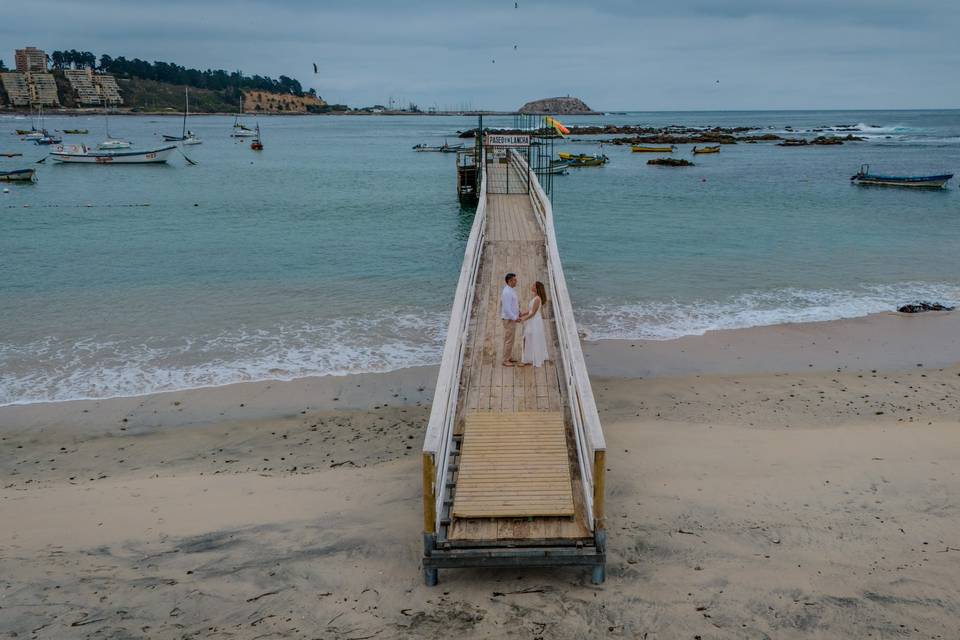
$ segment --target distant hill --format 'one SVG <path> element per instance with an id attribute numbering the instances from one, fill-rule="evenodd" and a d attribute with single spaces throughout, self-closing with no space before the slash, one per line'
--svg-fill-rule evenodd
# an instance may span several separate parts
<path id="1" fill-rule="evenodd" d="M 263 113 L 322 113 L 327 104 L 323 99 L 311 94 L 305 94 L 298 96 L 288 94 L 253 90 L 255 91 L 244 91 L 244 111 L 252 113 L 256 112 Z"/>
<path id="2" fill-rule="evenodd" d="M 182 112 L 184 103 L 184 86 L 135 77 L 133 78 L 117 78 L 123 100 L 124 107 L 142 111 L 155 112 L 173 111 Z M 190 111 L 195 113 L 212 112 L 236 112 L 239 108 L 239 99 L 235 99 L 231 92 L 196 88 L 190 88 Z"/>
<path id="3" fill-rule="evenodd" d="M 569 97 L 561 97 L 547 98 L 528 102 L 519 109 L 519 113 L 530 114 L 582 115 L 583 114 L 588 115 L 598 113 L 594 111 L 580 99 L 567 96 Z"/>

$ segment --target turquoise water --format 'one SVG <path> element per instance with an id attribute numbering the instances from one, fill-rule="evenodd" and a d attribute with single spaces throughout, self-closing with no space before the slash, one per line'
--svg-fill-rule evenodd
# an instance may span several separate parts
<path id="1" fill-rule="evenodd" d="M 196 167 L 176 155 L 167 166 L 94 166 L 38 165 L 38 182 L 0 194 L 0 404 L 135 394 L 259 379 L 383 370 L 437 362 L 471 215 L 457 204 L 452 156 L 411 152 L 418 142 L 437 143 L 476 123 L 472 117 L 261 117 L 265 150 L 259 154 L 229 137 L 231 117 L 194 117 L 190 124 L 205 144 L 185 148 Z M 647 113 L 566 119 L 571 123 L 604 122 L 656 125 L 749 125 L 776 132 L 859 122 L 869 141 L 837 147 L 782 148 L 763 143 L 725 146 L 719 155 L 697 157 L 693 169 L 647 167 L 648 156 L 607 144 L 608 166 L 574 171 L 554 180 L 554 204 L 561 250 L 580 324 L 591 336 L 665 339 L 712 329 L 864 315 L 916 298 L 960 301 L 960 201 L 956 178 L 942 193 L 856 187 L 847 180 L 863 162 L 884 173 L 942 173 L 960 169 L 960 111 L 872 112 Z M 178 117 L 114 117 L 110 131 L 143 147 L 160 144 L 159 134 L 179 132 Z M 0 151 L 23 151 L 24 158 L 0 159 L 0 168 L 25 167 L 47 152 L 8 133 L 30 122 L 0 117 Z M 48 129 L 89 128 L 92 135 L 67 138 L 95 143 L 104 137 L 102 118 L 47 118 Z M 598 144 L 572 141 L 563 144 L 574 151 L 599 151 Z"/>

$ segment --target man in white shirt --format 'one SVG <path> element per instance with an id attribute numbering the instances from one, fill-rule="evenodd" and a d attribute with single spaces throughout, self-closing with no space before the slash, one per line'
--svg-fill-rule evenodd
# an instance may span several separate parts
<path id="1" fill-rule="evenodd" d="M 515 366 L 516 360 L 513 356 L 516 327 L 520 320 L 519 301 L 515 289 L 517 282 L 517 275 L 509 272 L 505 277 L 505 285 L 501 294 L 501 315 L 504 335 L 502 364 L 506 367 Z"/>

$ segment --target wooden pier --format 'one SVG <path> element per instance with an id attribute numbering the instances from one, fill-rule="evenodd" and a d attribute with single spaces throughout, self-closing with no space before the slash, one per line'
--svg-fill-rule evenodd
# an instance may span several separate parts
<path id="1" fill-rule="evenodd" d="M 423 565 L 426 584 L 436 584 L 439 568 L 585 565 L 593 568 L 593 582 L 605 580 L 604 484 L 605 444 L 581 349 L 556 243 L 551 203 L 521 152 L 485 145 L 479 159 L 478 204 L 458 283 L 432 410 L 423 448 L 424 552 Z M 526 310 L 532 283 L 538 279 L 547 286 L 548 301 L 542 313 L 547 330 L 549 360 L 541 367 L 503 367 L 500 294 L 506 272 L 517 273 L 520 308 Z M 519 328 L 515 355 L 518 359 L 522 348 Z"/>

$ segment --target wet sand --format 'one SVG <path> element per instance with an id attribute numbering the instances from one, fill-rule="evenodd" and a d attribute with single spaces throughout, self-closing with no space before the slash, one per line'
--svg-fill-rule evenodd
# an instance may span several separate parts
<path id="1" fill-rule="evenodd" d="M 954 638 L 960 618 L 960 352 L 950 330 L 956 314 L 911 318 L 888 317 L 717 333 L 665 343 L 589 344 L 586 349 L 608 443 L 609 581 L 597 588 L 581 570 L 443 570 L 439 587 L 425 588 L 420 573 L 419 451 L 433 383 L 434 368 L 367 376 L 247 384 L 137 398 L 0 408 L 0 638 L 431 638 L 449 634 L 467 638 L 645 637 L 650 638 Z"/>

